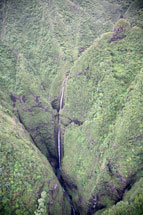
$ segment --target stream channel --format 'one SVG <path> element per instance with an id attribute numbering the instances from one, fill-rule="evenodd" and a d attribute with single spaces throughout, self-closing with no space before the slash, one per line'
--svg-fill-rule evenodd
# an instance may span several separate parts
<path id="1" fill-rule="evenodd" d="M 67 198 L 71 206 L 71 215 L 79 215 L 79 213 L 75 210 L 74 205 L 72 199 L 72 198 L 69 193 L 68 193 L 63 179 L 61 175 L 61 133 L 60 118 L 60 112 L 64 105 L 64 94 L 65 86 L 67 78 L 65 78 L 63 82 L 62 90 L 61 92 L 60 101 L 58 115 L 58 135 L 57 133 L 58 137 L 57 140 L 58 156 L 58 162 L 57 177 L 62 187 L 63 191 L 63 192 Z"/>
<path id="2" fill-rule="evenodd" d="M 61 94 L 60 99 L 58 114 L 58 121 L 57 138 L 57 142 L 58 160 L 58 168 L 57 168 L 55 173 L 63 190 L 63 194 L 65 195 L 69 202 L 71 206 L 71 215 L 80 215 L 80 213 L 79 212 L 75 210 L 71 195 L 68 192 L 66 186 L 66 182 L 65 184 L 63 177 L 62 179 L 61 170 L 61 133 L 60 116 L 60 112 L 64 105 L 64 94 L 65 86 L 67 78 L 65 78 L 63 82 Z M 10 97 L 13 103 L 13 107 L 15 107 L 16 109 L 17 114 L 19 121 L 24 127 L 29 134 L 29 131 L 22 118 L 20 113 L 18 109 L 16 107 L 16 100 L 19 99 L 18 97 L 12 94 L 10 94 Z M 31 139 L 34 143 L 37 147 L 37 145 L 32 135 L 30 135 Z"/>

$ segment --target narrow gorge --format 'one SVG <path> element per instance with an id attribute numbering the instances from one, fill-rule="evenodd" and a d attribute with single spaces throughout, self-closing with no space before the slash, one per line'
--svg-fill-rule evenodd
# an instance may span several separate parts
<path id="1" fill-rule="evenodd" d="M 62 109 L 64 105 L 64 95 L 66 80 L 66 78 L 64 78 L 64 80 L 61 93 L 60 98 L 59 110 L 58 117 L 58 144 L 57 142 L 58 148 L 58 152 L 59 166 L 59 170 L 60 172 L 61 164 L 61 133 L 60 118 L 60 112 Z"/>
<path id="2" fill-rule="evenodd" d="M 58 169 L 56 170 L 57 172 L 56 174 L 59 181 L 62 187 L 64 195 L 66 196 L 71 206 L 71 215 L 78 215 L 79 213 L 75 211 L 73 203 L 72 198 L 68 193 L 66 188 L 66 184 L 63 179 L 60 171 L 61 169 L 61 158 L 62 160 L 61 153 L 61 146 L 62 148 L 61 140 L 61 136 L 62 130 L 61 132 L 60 116 L 60 112 L 62 109 L 64 105 L 64 94 L 66 82 L 67 78 L 65 77 L 62 85 L 62 89 L 61 91 L 59 107 L 58 112 L 58 132 L 57 137 L 58 135 L 57 141 L 58 157 Z"/>
<path id="3" fill-rule="evenodd" d="M 0 0 L 0 7 L 0 215 L 143 215 L 143 210 L 143 70 L 143 0 L 137 0 L 40 0 Z"/>

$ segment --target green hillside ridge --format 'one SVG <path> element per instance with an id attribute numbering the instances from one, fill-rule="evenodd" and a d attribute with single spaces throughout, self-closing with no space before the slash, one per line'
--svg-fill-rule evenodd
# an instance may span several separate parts
<path id="1" fill-rule="evenodd" d="M 55 174 L 58 166 L 57 136 L 58 128 L 58 118 L 59 116 L 62 134 L 62 165 L 61 170 L 62 182 L 71 196 L 77 215 L 143 215 L 143 185 L 142 181 L 143 175 L 143 140 L 142 136 L 143 130 L 143 98 L 142 93 L 143 81 L 143 0 L 130 0 L 126 1 L 120 0 L 56 0 L 52 1 L 48 0 L 18 0 L 14 1 L 2 0 L 0 6 L 0 132 L 0 215 L 57 215 L 72 214 L 70 205 Z M 59 113 L 60 98 L 64 79 L 66 78 L 63 108 Z"/>
<path id="2" fill-rule="evenodd" d="M 142 77 L 143 59 L 142 55 L 143 45 L 143 31 L 137 27 L 133 27 L 129 31 L 125 32 L 126 36 L 124 39 L 109 43 L 111 37 L 113 37 L 113 33 L 109 33 L 102 36 L 101 40 L 97 42 L 76 62 L 71 71 L 67 84 L 65 105 L 62 111 L 62 115 L 79 120 L 84 122 L 83 125 L 79 126 L 72 123 L 65 127 L 64 140 L 64 153 L 62 169 L 65 176 L 65 180 L 69 180 L 72 183 L 77 185 L 78 189 L 73 191 L 73 199 L 75 196 L 75 202 L 79 201 L 79 207 L 84 200 L 86 208 L 91 203 L 91 211 L 97 210 L 101 207 L 110 206 L 123 198 L 125 190 L 128 185 L 132 186 L 138 178 L 142 177 L 142 152 L 143 148 L 142 143 L 142 115 L 143 111 L 142 107 Z M 129 26 L 127 22 L 122 19 L 117 24 Z M 65 124 L 64 117 L 61 122 Z M 77 192 L 77 198 L 75 194 Z"/>
<path id="3" fill-rule="evenodd" d="M 0 168 L 0 177 L 0 215 L 28 215 L 30 214 L 43 215 L 47 214 L 47 209 L 49 214 L 70 214 L 70 208 L 69 204 L 66 199 L 63 195 L 62 189 L 49 163 L 41 153 L 34 145 L 31 141 L 29 136 L 22 125 L 18 121 L 11 111 L 8 109 L 6 109 L 7 104 L 3 101 L 3 97 L 1 95 L 1 102 L 3 102 L 3 106 L 0 105 Z M 43 205 L 39 206 L 40 204 L 40 200 L 43 201 Z"/>

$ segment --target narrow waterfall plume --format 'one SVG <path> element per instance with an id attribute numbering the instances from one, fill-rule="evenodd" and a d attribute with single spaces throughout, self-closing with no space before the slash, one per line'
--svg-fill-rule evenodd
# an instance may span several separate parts
<path id="1" fill-rule="evenodd" d="M 61 95 L 60 100 L 60 110 L 59 111 L 63 108 L 63 104 L 64 94 L 66 79 L 68 78 L 65 78 L 63 84 Z"/>
<path id="2" fill-rule="evenodd" d="M 61 135 L 60 120 L 60 114 L 59 114 L 58 121 L 58 155 L 59 169 L 60 171 L 61 163 Z M 59 113 L 60 113 L 61 109 L 63 108 L 64 94 L 66 79 L 68 78 L 64 78 L 62 89 L 61 94 L 60 100 L 60 104 Z"/>
<path id="3" fill-rule="evenodd" d="M 59 169 L 60 171 L 61 163 L 61 132 L 60 125 L 58 125 L 58 160 L 59 164 L 58 162 Z"/>
<path id="4" fill-rule="evenodd" d="M 65 77 L 63 82 L 61 94 L 60 99 L 59 109 L 58 120 L 58 140 L 57 144 L 58 152 L 58 176 L 59 180 L 61 183 L 63 189 L 63 193 L 65 194 L 67 198 L 70 203 L 71 207 L 71 215 L 77 215 L 75 214 L 79 215 L 78 214 L 75 210 L 73 203 L 72 198 L 68 193 L 66 188 L 63 182 L 63 179 L 62 178 L 60 168 L 61 170 L 61 134 L 60 119 L 60 112 L 64 105 L 64 97 L 65 85 L 67 78 Z"/>

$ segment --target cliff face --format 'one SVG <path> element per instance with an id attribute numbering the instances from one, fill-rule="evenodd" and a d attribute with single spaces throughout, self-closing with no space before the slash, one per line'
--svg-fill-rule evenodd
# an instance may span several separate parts
<path id="1" fill-rule="evenodd" d="M 124 33 L 125 39 L 117 39 L 116 33 L 111 33 L 103 35 L 101 39 L 92 46 L 76 63 L 71 71 L 71 75 L 67 82 L 66 96 L 65 105 L 62 114 L 70 118 L 75 118 L 79 121 L 83 121 L 83 125 L 79 125 L 72 123 L 65 127 L 64 140 L 63 175 L 65 174 L 65 180 L 69 179 L 72 183 L 77 185 L 78 190 L 73 190 L 74 194 L 77 192 L 79 203 L 85 202 L 85 207 L 90 204 L 88 210 L 92 212 L 111 205 L 123 199 L 126 192 L 133 187 L 135 183 L 142 176 L 142 138 L 143 126 L 142 122 L 143 104 L 142 89 L 143 85 L 142 56 L 142 51 L 143 31 L 137 27 L 129 28 L 129 24 L 122 19 L 117 24 L 117 26 L 126 26 L 128 30 Z M 110 42 L 115 36 L 117 41 Z"/>
<path id="2" fill-rule="evenodd" d="M 1 104 L 0 139 L 1 149 L 0 172 L 1 176 L 0 183 L 0 214 L 26 215 L 35 213 L 45 215 L 47 209 L 49 214 L 61 215 L 71 213 L 71 209 L 67 199 L 63 197 L 62 189 L 54 173 L 58 166 L 57 135 L 59 121 L 62 134 L 62 163 L 61 172 L 64 185 L 72 197 L 74 206 L 79 214 L 132 214 L 142 214 L 142 181 L 143 171 L 142 166 L 143 140 L 142 136 L 143 128 L 143 99 L 142 95 L 143 81 L 143 22 L 143 4 L 141 0 L 135 1 L 117 1 L 107 0 L 103 1 L 93 0 L 80 1 L 76 0 L 69 1 L 23 0 L 10 1 L 2 0 L 0 4 L 0 88 Z M 64 79 L 65 81 L 63 109 L 59 112 L 60 98 Z M 44 212 L 40 212 L 40 204 L 42 198 Z M 110 207 L 118 202 L 114 207 Z"/>
<path id="3" fill-rule="evenodd" d="M 48 214 L 70 214 L 70 206 L 66 199 L 63 195 L 62 189 L 58 181 L 55 176 L 51 167 L 49 163 L 39 150 L 35 146 L 32 142 L 27 132 L 24 128 L 18 121 L 11 111 L 8 105 L 4 100 L 3 96 L 1 94 L 0 117 L 0 130 L 1 128 L 0 137 L 0 199 L 1 203 L 0 208 L 0 214 L 4 215 L 9 214 L 29 215 L 30 214 L 47 214 L 47 204 L 48 206 Z"/>

